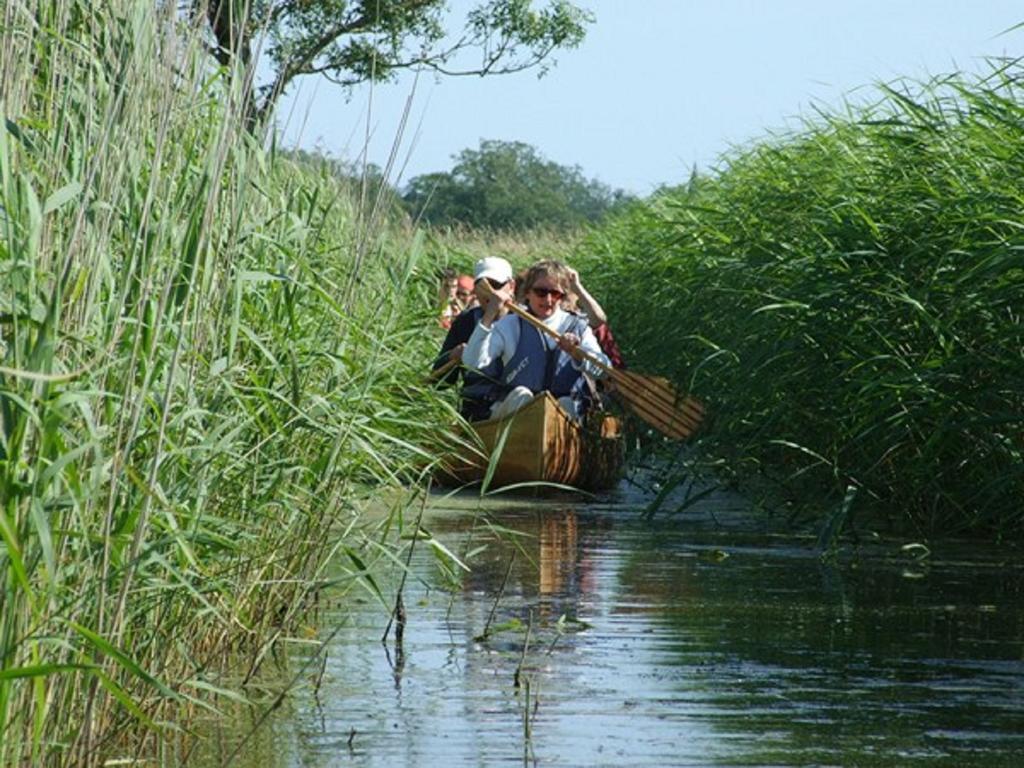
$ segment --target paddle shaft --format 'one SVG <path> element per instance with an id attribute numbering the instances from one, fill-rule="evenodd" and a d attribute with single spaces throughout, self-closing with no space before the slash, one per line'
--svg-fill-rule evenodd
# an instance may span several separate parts
<path id="1" fill-rule="evenodd" d="M 562 341 L 565 337 L 545 324 L 526 310 L 512 302 L 508 301 L 506 305 L 508 309 L 528 322 L 540 331 L 547 334 L 558 341 Z M 606 373 L 610 373 L 613 369 L 604 363 L 593 355 L 580 347 L 576 348 L 581 356 Z"/>
<path id="2" fill-rule="evenodd" d="M 446 375 L 461 362 L 459 359 L 452 358 L 438 368 L 432 371 L 428 376 L 428 381 L 435 381 L 441 379 Z"/>
<path id="3" fill-rule="evenodd" d="M 606 374 L 616 386 L 623 398 L 637 416 L 669 437 L 679 439 L 687 437 L 696 429 L 703 417 L 703 407 L 691 398 L 681 398 L 669 382 L 648 377 L 632 372 L 616 370 L 591 354 L 577 346 L 575 352 Z M 512 301 L 506 299 L 505 305 L 509 310 L 525 320 L 541 332 L 561 342 L 564 336 L 546 325 L 540 320 Z M 488 285 L 485 293 L 494 294 Z"/>
<path id="4" fill-rule="evenodd" d="M 687 437 L 697 426 L 702 418 L 703 412 L 699 404 L 689 398 L 680 398 L 668 382 L 651 380 L 639 374 L 616 370 L 577 345 L 576 351 L 585 359 L 605 373 L 620 390 L 636 415 L 649 424 L 670 437 L 677 438 Z M 565 337 L 510 300 L 506 305 L 508 309 L 542 332 L 559 341 Z"/>

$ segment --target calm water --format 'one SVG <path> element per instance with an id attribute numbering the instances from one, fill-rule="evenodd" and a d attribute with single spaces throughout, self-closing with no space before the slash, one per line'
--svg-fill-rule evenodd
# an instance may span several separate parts
<path id="1" fill-rule="evenodd" d="M 405 592 L 408 618 L 402 649 L 380 643 L 388 615 L 374 599 L 322 617 L 323 634 L 332 633 L 322 669 L 314 664 L 285 704 L 276 711 L 235 764 L 254 766 L 679 766 L 683 765 L 1024 766 L 1024 565 L 1014 550 L 995 551 L 957 542 L 935 545 L 926 559 L 900 547 L 907 542 L 874 540 L 823 564 L 811 541 L 760 532 L 720 498 L 685 513 L 683 519 L 656 526 L 640 523 L 636 507 L 522 501 L 510 509 L 488 506 L 486 518 L 513 533 L 493 531 L 469 501 L 438 500 L 424 524 L 444 545 L 473 563 L 473 571 L 453 581 L 429 547 L 418 542 Z M 219 757 L 204 750 L 199 763 L 217 764 Z M 296 672 L 305 657 L 300 648 L 289 667 Z"/>

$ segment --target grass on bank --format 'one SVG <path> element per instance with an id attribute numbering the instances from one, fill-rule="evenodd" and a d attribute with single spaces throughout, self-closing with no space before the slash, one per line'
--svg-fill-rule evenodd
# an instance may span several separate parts
<path id="1" fill-rule="evenodd" d="M 449 228 L 421 227 L 419 231 L 423 233 L 427 261 L 439 269 L 448 266 L 461 273 L 470 274 L 476 261 L 484 257 L 495 256 L 506 259 L 518 273 L 537 262 L 546 259 L 555 259 L 568 262 L 571 258 L 574 244 L 581 238 L 582 232 L 563 232 L 539 229 L 524 231 L 501 231 L 453 227 Z"/>
<path id="2" fill-rule="evenodd" d="M 335 181 L 264 150 L 242 131 L 237 74 L 213 70 L 202 42 L 168 3 L 62 1 L 4 5 L 0 34 L 0 520 L 0 764 L 97 765 L 108 757 L 160 755 L 165 734 L 186 726 L 190 707 L 216 705 L 224 665 L 258 666 L 273 643 L 294 630 L 325 582 L 324 565 L 340 547 L 357 553 L 366 540 L 359 526 L 359 511 L 378 489 L 415 481 L 435 454 L 434 425 L 451 418 L 451 406 L 422 392 L 422 366 L 437 342 L 420 331 L 430 321 L 425 290 L 417 280 L 424 248 L 403 233 L 370 228 Z M 367 576 L 353 566 L 353 582 Z"/>
<path id="3" fill-rule="evenodd" d="M 883 87 L 875 103 L 817 117 L 795 135 L 763 141 L 726 159 L 716 173 L 662 193 L 590 236 L 578 250 L 577 260 L 604 303 L 629 359 L 671 375 L 707 401 L 713 417 L 700 442 L 701 456 L 753 488 L 769 489 L 774 502 L 793 501 L 825 521 L 830 508 L 855 495 L 845 508 L 867 520 L 925 532 L 979 531 L 992 535 L 1020 535 L 1024 486 L 1024 327 L 1021 316 L 1024 285 L 1024 106 L 1020 65 L 1011 62 L 977 81 L 957 74 L 920 85 L 904 82 Z"/>

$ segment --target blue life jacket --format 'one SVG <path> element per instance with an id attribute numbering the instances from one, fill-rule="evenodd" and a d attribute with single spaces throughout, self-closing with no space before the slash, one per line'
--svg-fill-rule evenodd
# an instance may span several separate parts
<path id="1" fill-rule="evenodd" d="M 546 390 L 556 397 L 569 396 L 578 397 L 587 386 L 582 373 L 574 367 L 572 358 L 551 339 L 521 318 L 517 318 L 520 324 L 519 342 L 511 358 L 505 366 L 502 381 L 503 394 L 518 386 L 523 386 L 536 393 Z M 581 338 L 588 325 L 586 318 L 571 313 L 572 323 L 565 329 Z"/>

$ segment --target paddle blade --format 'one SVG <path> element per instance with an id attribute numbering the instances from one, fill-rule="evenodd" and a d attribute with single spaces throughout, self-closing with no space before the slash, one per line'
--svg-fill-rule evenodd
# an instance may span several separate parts
<path id="1" fill-rule="evenodd" d="M 699 427 L 704 415 L 703 405 L 693 397 L 681 395 L 667 378 L 643 375 L 632 372 L 612 369 L 608 376 L 615 385 L 618 394 L 624 403 L 635 415 L 666 436 L 675 439 L 686 439 Z"/>

